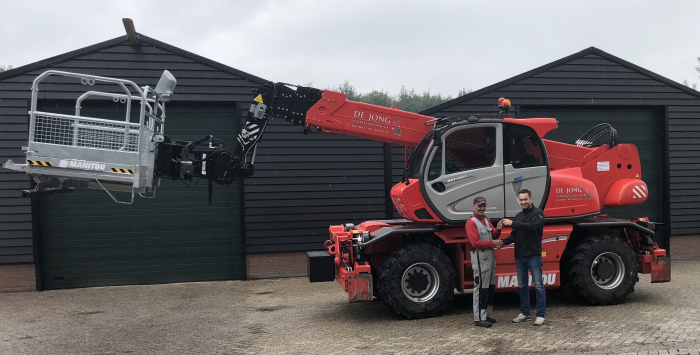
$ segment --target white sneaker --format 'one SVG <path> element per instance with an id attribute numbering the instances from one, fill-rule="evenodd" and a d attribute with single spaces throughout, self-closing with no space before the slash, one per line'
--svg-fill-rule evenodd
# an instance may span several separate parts
<path id="1" fill-rule="evenodd" d="M 532 320 L 530 316 L 525 316 L 524 314 L 520 313 L 517 317 L 512 320 L 513 323 L 518 323 L 528 321 Z"/>
<path id="2" fill-rule="evenodd" d="M 545 318 L 543 317 L 536 317 L 536 319 L 533 325 L 538 326 L 543 325 L 545 322 Z"/>

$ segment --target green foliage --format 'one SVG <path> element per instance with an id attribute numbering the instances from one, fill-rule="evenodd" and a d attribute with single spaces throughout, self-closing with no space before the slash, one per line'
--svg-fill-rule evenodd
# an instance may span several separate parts
<path id="1" fill-rule="evenodd" d="M 457 97 L 460 97 L 468 94 L 473 92 L 473 91 L 470 87 L 470 89 L 463 88 L 459 90 Z"/>
<path id="2" fill-rule="evenodd" d="M 6 66 L 2 65 L 0 65 L 0 72 L 2 72 L 13 69 L 13 66 L 11 65 Z"/>
<path id="3" fill-rule="evenodd" d="M 402 86 L 398 96 L 397 105 L 403 110 L 411 112 L 418 112 L 452 99 L 452 96 L 443 97 L 440 93 L 434 95 L 427 91 L 421 94 L 416 93 L 414 89 L 408 90 Z"/>
<path id="4" fill-rule="evenodd" d="M 697 83 L 693 83 L 691 84 L 688 80 L 684 80 L 683 83 L 686 86 L 690 87 L 695 90 L 697 90 Z M 700 66 L 695 67 L 696 72 L 697 71 L 700 72 Z M 697 57 L 698 62 L 700 62 L 700 57 Z"/>
<path id="5" fill-rule="evenodd" d="M 684 80 L 683 83 L 686 86 L 691 88 L 695 90 L 697 90 L 697 83 L 693 83 L 691 84 L 688 80 Z"/>
<path id="6" fill-rule="evenodd" d="M 358 94 L 355 88 L 351 85 L 350 85 L 348 80 L 345 81 L 345 82 L 339 85 L 339 87 L 331 89 L 331 90 L 342 93 L 346 94 L 348 100 L 353 101 L 360 101 L 360 94 Z"/>
<path id="7" fill-rule="evenodd" d="M 452 95 L 443 96 L 439 93 L 433 95 L 429 90 L 419 94 L 413 89 L 409 90 L 402 86 L 398 95 L 394 96 L 383 90 L 373 90 L 368 93 L 361 93 L 347 81 L 330 90 L 346 94 L 348 100 L 353 101 L 362 102 L 378 106 L 389 107 L 396 105 L 402 110 L 410 112 L 418 112 L 453 99 Z M 462 96 L 473 91 L 470 89 L 461 89 L 458 96 Z"/>
<path id="8" fill-rule="evenodd" d="M 397 104 L 396 98 L 391 96 L 388 92 L 374 90 L 365 94 L 361 94 L 358 101 L 363 102 L 374 105 L 386 107 L 390 107 Z"/>

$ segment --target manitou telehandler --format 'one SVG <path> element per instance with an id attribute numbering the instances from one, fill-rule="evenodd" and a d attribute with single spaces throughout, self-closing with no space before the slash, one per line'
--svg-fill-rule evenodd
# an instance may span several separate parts
<path id="1" fill-rule="evenodd" d="M 72 191 L 71 180 L 86 180 L 89 187 L 104 189 L 118 203 L 133 203 L 134 195 L 153 196 L 161 178 L 181 180 L 208 179 L 210 199 L 212 184 L 231 184 L 233 180 L 252 176 L 256 149 L 270 119 L 283 119 L 311 131 L 354 136 L 413 148 L 402 181 L 391 189 L 391 198 L 402 219 L 330 226 L 324 252 L 309 253 L 311 281 L 337 281 L 349 295 L 350 302 L 368 301 L 378 296 L 397 313 L 409 318 L 433 316 L 444 310 L 456 291 L 465 292 L 473 285 L 469 245 L 464 226 L 471 213 L 474 196 L 484 196 L 489 202 L 486 214 L 493 221 L 512 217 L 521 210 L 516 193 L 524 187 L 532 191 L 533 203 L 544 211 L 546 218 L 542 240 L 543 280 L 547 289 L 568 285 L 576 296 L 596 305 L 621 303 L 634 289 L 639 273 L 652 273 L 652 282 L 670 281 L 670 264 L 665 252 L 652 241 L 657 225 L 646 218 L 614 219 L 600 213 L 602 209 L 640 204 L 647 200 L 648 190 L 642 178 L 638 151 L 634 145 L 617 143 L 616 131 L 608 124 L 599 124 L 571 145 L 542 138 L 559 125 L 554 118 L 515 119 L 508 116 L 509 100 L 499 99 L 500 115 L 460 115 L 436 118 L 347 100 L 343 93 L 279 83 L 264 84 L 255 90 L 250 110 L 234 150 L 225 150 L 224 143 L 210 136 L 195 141 L 179 141 L 165 137 L 165 103 L 172 94 L 177 80 L 166 70 L 156 88 L 139 87 L 132 81 L 48 70 L 33 82 L 30 116 L 30 134 L 25 164 L 5 163 L 3 167 L 28 173 L 37 185 L 25 195 Z M 83 84 L 112 83 L 124 93 L 88 91 L 77 99 L 75 116 L 37 111 L 37 96 L 41 82 L 52 75 L 79 79 Z M 91 96 L 104 97 L 126 104 L 126 115 L 123 121 L 80 116 L 81 101 Z M 497 291 L 516 291 L 518 287 L 512 246 L 497 250 Z M 131 200 L 122 202 L 111 191 L 130 192 Z M 138 120 L 131 119 L 132 101 L 139 104 Z M 60 187 L 49 188 L 45 185 L 54 178 L 61 181 Z M 501 238 L 509 236 L 511 228 L 504 228 Z M 605 135 L 607 144 L 595 145 Z"/>

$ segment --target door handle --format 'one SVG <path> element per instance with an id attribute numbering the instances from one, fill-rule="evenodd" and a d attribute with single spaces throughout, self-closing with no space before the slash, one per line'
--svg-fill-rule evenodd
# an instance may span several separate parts
<path id="1" fill-rule="evenodd" d="M 436 182 L 431 185 L 433 189 L 437 191 L 438 192 L 444 192 L 446 189 L 445 184 L 441 182 Z"/>

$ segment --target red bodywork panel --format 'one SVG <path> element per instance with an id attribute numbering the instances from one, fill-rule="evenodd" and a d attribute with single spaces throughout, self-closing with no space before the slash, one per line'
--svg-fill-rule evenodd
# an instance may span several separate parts
<path id="1" fill-rule="evenodd" d="M 648 192 L 646 183 L 640 180 L 634 179 L 622 179 L 615 182 L 610 188 L 603 204 L 604 208 L 612 208 L 632 205 L 641 203 L 647 201 Z"/>
<path id="2" fill-rule="evenodd" d="M 558 288 L 560 284 L 560 276 L 559 263 L 563 252 L 573 228 L 569 223 L 560 225 L 545 225 L 543 232 L 542 254 L 543 262 L 543 279 L 545 288 Z M 471 266 L 470 252 L 471 246 L 468 241 L 465 228 L 452 227 L 435 233 L 448 244 L 454 244 L 458 250 L 457 255 L 461 255 L 460 269 L 456 268 L 458 275 L 462 275 L 463 283 L 456 286 L 460 292 L 473 287 L 473 272 Z M 496 272 L 496 291 L 513 291 L 518 290 L 518 285 L 514 254 L 514 246 L 510 245 L 500 249 L 495 250 L 497 267 Z M 502 230 L 500 240 L 507 237 L 513 232 L 511 228 L 507 227 Z M 534 290 L 534 284 L 530 283 L 530 287 Z"/>
<path id="3" fill-rule="evenodd" d="M 388 108 L 346 100 L 346 94 L 325 90 L 322 99 L 307 111 L 306 123 L 322 129 L 323 132 L 337 135 L 341 134 L 410 147 L 415 147 L 425 135 L 428 132 L 432 130 L 433 126 L 425 126 L 425 123 L 433 117 L 402 111 L 397 108 Z"/>
<path id="4" fill-rule="evenodd" d="M 635 205 L 645 202 L 648 196 L 646 184 L 641 180 L 641 167 L 637 150 L 635 146 L 630 144 L 620 144 L 611 149 L 608 145 L 592 148 L 582 147 L 543 139 L 549 159 L 551 183 L 547 203 L 544 210 L 546 217 L 575 216 L 599 211 L 604 208 L 618 207 Z"/>
<path id="5" fill-rule="evenodd" d="M 428 205 L 420 189 L 419 180 L 417 179 L 409 179 L 409 184 L 404 183 L 400 183 L 394 186 L 391 190 L 391 197 L 395 207 L 402 217 L 409 220 L 421 222 L 426 222 L 441 223 L 442 221 L 432 210 Z M 425 209 L 432 218 L 430 219 L 426 219 L 418 217 L 415 212 L 421 209 Z"/>
<path id="6" fill-rule="evenodd" d="M 565 169 L 555 170 L 550 172 L 550 187 L 548 199 L 544 211 L 545 216 L 550 217 L 557 217 L 581 215 L 600 211 L 600 203 L 596 186 L 592 181 L 584 178 L 580 168 L 569 168 Z"/>
<path id="7" fill-rule="evenodd" d="M 537 118 L 521 119 L 505 118 L 503 122 L 508 123 L 523 125 L 527 126 L 534 129 L 540 138 L 542 138 L 549 132 L 553 130 L 558 128 L 558 124 L 555 118 Z"/>

